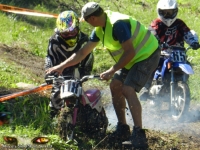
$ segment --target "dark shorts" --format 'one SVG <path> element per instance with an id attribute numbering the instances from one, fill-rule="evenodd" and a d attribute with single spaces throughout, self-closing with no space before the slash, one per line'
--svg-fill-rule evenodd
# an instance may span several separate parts
<path id="1" fill-rule="evenodd" d="M 145 84 L 150 77 L 153 71 L 157 68 L 160 56 L 161 51 L 158 47 L 154 53 L 150 55 L 150 57 L 133 65 L 130 69 L 131 70 L 124 69 L 126 68 L 121 69 L 116 72 L 115 73 L 113 78 L 116 79 L 117 79 L 124 83 L 124 85 L 130 86 L 134 88 L 136 92 L 139 92 L 141 89 Z"/>

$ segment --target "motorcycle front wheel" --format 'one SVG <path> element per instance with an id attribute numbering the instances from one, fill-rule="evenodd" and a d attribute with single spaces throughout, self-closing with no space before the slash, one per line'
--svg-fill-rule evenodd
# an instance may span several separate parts
<path id="1" fill-rule="evenodd" d="M 178 82 L 175 86 L 174 84 L 174 89 L 173 93 L 174 92 L 172 96 L 171 97 L 171 116 L 173 120 L 178 121 L 183 121 L 185 116 L 188 112 L 188 111 L 190 104 L 190 92 L 189 88 L 187 84 L 182 82 Z"/>
<path id="2" fill-rule="evenodd" d="M 105 137 L 108 124 L 108 119 L 105 112 L 104 108 L 102 108 L 101 112 L 99 112 L 95 109 L 92 109 L 90 105 L 85 105 L 79 110 L 78 121 L 77 121 L 80 127 L 82 132 L 87 134 L 90 138 L 99 139 L 101 139 Z"/>
<path id="3" fill-rule="evenodd" d="M 58 117 L 58 128 L 59 136 L 65 141 L 70 140 L 71 136 L 74 136 L 69 134 L 73 134 L 71 130 L 72 120 L 72 116 L 69 110 L 70 109 L 66 107 L 61 109 L 59 114 Z"/>

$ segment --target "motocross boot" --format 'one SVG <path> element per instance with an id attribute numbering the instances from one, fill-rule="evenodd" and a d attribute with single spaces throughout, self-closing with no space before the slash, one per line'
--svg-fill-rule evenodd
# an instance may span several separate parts
<path id="1" fill-rule="evenodd" d="M 128 140 L 130 137 L 130 128 L 127 124 L 123 124 L 119 122 L 118 123 L 116 127 L 116 130 L 108 136 L 108 143 L 110 148 L 119 149 L 123 148 L 122 147 L 122 142 Z"/>
<path id="2" fill-rule="evenodd" d="M 132 135 L 130 136 L 130 140 L 128 141 L 126 141 L 122 143 L 124 148 L 127 149 L 127 148 L 130 149 L 145 150 L 148 148 L 148 141 L 146 137 L 145 130 L 140 128 L 141 127 L 135 127 L 134 125 Z"/>

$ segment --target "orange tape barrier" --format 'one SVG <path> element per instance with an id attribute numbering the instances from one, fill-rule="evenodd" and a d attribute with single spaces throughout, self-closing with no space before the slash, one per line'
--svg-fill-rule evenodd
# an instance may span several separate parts
<path id="1" fill-rule="evenodd" d="M 13 13 L 26 15 L 37 16 L 44 17 L 57 18 L 58 15 L 57 14 L 53 14 L 41 12 L 33 10 L 22 8 L 12 6 L 0 4 L 0 10 Z"/>
<path id="2" fill-rule="evenodd" d="M 26 90 L 19 92 L 14 93 L 6 95 L 0 96 L 0 102 L 1 102 L 14 98 L 21 96 L 22 96 L 38 92 L 43 91 L 49 89 L 53 88 L 51 87 L 53 86 L 48 84 L 44 84 L 42 85 L 41 85 L 37 87 L 32 89 Z"/>

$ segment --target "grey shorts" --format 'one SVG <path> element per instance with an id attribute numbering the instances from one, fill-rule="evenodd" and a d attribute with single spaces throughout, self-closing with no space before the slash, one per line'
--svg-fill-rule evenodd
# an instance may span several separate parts
<path id="1" fill-rule="evenodd" d="M 115 73 L 113 78 L 119 80 L 124 83 L 124 85 L 130 86 L 134 88 L 136 92 L 139 92 L 141 89 L 145 84 L 151 76 L 151 75 L 156 68 L 157 68 L 160 56 L 161 51 L 160 48 L 157 48 L 155 52 L 148 57 L 148 58 L 133 65 L 130 69 L 131 70 L 124 69 L 126 68 L 121 69 L 116 72 Z"/>

